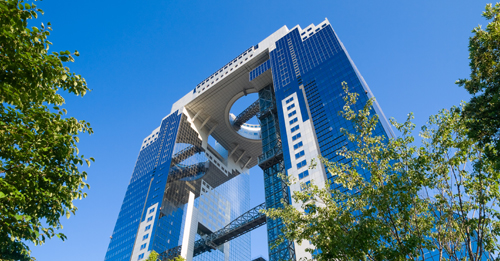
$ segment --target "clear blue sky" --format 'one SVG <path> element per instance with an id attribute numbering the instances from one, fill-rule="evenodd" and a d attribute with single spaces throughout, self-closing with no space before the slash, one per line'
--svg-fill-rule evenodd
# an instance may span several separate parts
<path id="1" fill-rule="evenodd" d="M 115 223 L 143 138 L 160 124 L 160 120 L 170 112 L 171 105 L 209 75 L 249 47 L 256 44 L 285 24 L 290 28 L 298 24 L 304 27 L 312 23 L 317 24 L 327 17 L 378 100 L 385 114 L 402 121 L 408 112 L 415 112 L 417 126 L 426 122 L 428 116 L 470 98 L 468 94 L 453 83 L 459 78 L 469 77 L 468 39 L 474 26 L 487 23 L 480 15 L 486 3 L 482 0 L 366 1 L 145 1 L 79 1 L 45 1 L 37 3 L 46 13 L 39 21 L 50 21 L 54 30 L 49 39 L 55 44 L 50 50 L 78 50 L 81 55 L 69 68 L 85 78 L 93 91 L 85 97 L 68 97 L 66 107 L 70 115 L 90 122 L 95 130 L 95 135 L 81 137 L 80 150 L 84 155 L 94 157 L 97 161 L 88 169 L 91 188 L 86 199 L 76 202 L 79 209 L 76 215 L 63 220 L 64 232 L 69 238 L 64 242 L 56 238 L 48 241 L 44 246 L 32 247 L 34 256 L 39 260 L 103 260 Z M 264 201 L 262 172 L 257 167 L 251 170 L 252 206 Z M 267 258 L 267 238 L 263 227 L 252 233 L 252 258 L 261 255 Z"/>

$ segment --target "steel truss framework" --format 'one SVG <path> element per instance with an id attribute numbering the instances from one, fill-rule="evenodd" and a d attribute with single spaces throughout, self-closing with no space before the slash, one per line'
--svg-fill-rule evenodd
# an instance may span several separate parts
<path id="1" fill-rule="evenodd" d="M 235 130 L 239 130 L 244 123 L 245 123 L 253 117 L 256 116 L 260 109 L 259 108 L 259 100 L 257 100 L 248 107 L 236 117 L 233 123 L 233 128 L 234 126 Z"/>
<path id="2" fill-rule="evenodd" d="M 208 168 L 208 166 L 209 162 L 200 162 L 200 163 L 189 165 L 184 165 L 178 164 L 172 167 L 171 171 L 170 171 L 168 179 L 174 181 L 172 180 L 177 180 L 194 176 L 198 173 L 205 172 Z"/>
<path id="3" fill-rule="evenodd" d="M 289 189 L 285 182 L 279 177 L 279 173 L 285 173 L 284 161 L 275 96 L 273 86 L 271 85 L 259 90 L 260 111 L 257 116 L 261 124 L 261 129 L 263 152 L 258 158 L 259 167 L 264 171 L 264 179 L 266 198 L 266 204 L 268 208 L 283 208 L 282 199 L 286 202 L 290 202 Z M 274 248 L 269 248 L 269 257 L 271 261 L 280 260 L 296 260 L 295 250 L 293 241 L 286 240 Z M 269 245 L 273 245 L 281 234 L 281 228 L 284 226 L 280 219 L 275 220 L 270 220 L 267 225 Z"/>
<path id="4" fill-rule="evenodd" d="M 191 145 L 189 146 L 175 154 L 172 158 L 171 163 L 172 166 L 179 163 L 195 154 L 204 151 L 199 146 Z"/>
<path id="5" fill-rule="evenodd" d="M 268 142 L 273 146 L 268 146 L 270 150 L 264 150 L 262 155 L 259 156 L 258 161 L 259 167 L 264 170 L 264 178 L 274 189 L 274 193 L 268 195 L 268 189 L 266 185 L 266 202 L 269 201 L 267 207 L 273 208 L 278 207 L 283 207 L 281 203 L 282 199 L 288 202 L 290 200 L 288 188 L 284 182 L 278 177 L 278 173 L 285 172 L 281 139 L 279 129 L 277 110 L 272 86 L 268 86 L 259 92 L 259 99 L 237 116 L 233 124 L 234 129 L 238 129 L 247 121 L 254 116 L 257 116 L 264 130 L 270 132 L 267 134 Z M 215 232 L 204 236 L 194 243 L 193 257 L 217 249 L 225 243 L 235 238 L 251 231 L 267 223 L 265 215 L 259 211 L 267 208 L 265 202 L 248 211 L 231 222 L 223 228 Z M 293 242 L 287 240 L 270 254 L 270 259 L 288 259 L 295 260 L 295 251 Z M 172 260 L 176 257 L 181 255 L 182 246 L 178 246 L 160 254 L 159 259 L 163 261 Z M 176 154 L 173 158 L 181 160 L 188 155 L 198 152 L 193 148 L 188 148 Z M 191 166 L 187 166 L 178 170 L 179 174 L 187 170 L 194 171 L 203 171 L 203 164 L 199 164 Z M 279 220 L 269 221 L 273 224 L 271 230 L 279 229 L 282 225 Z"/>
<path id="6" fill-rule="evenodd" d="M 229 241 L 253 230 L 267 223 L 265 214 L 264 214 L 259 211 L 267 208 L 264 202 L 246 212 L 231 222 L 223 228 L 200 239 L 195 242 L 194 247 L 193 257 L 216 249 L 223 244 Z M 171 260 L 180 255 L 182 246 L 178 246 L 168 250 L 160 254 L 159 259 L 163 261 Z"/>

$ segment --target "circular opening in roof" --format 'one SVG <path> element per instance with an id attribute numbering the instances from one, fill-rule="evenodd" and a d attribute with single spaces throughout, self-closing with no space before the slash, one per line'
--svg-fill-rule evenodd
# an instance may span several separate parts
<path id="1" fill-rule="evenodd" d="M 243 137 L 256 140 L 261 139 L 261 130 L 260 125 L 256 116 L 259 111 L 258 98 L 258 93 L 251 93 L 241 97 L 232 105 L 230 110 L 229 117 L 229 121 L 235 131 Z"/>
<path id="2" fill-rule="evenodd" d="M 230 114 L 237 116 L 241 115 L 241 113 L 251 106 L 254 102 L 258 101 L 258 94 L 256 93 L 251 93 L 241 97 L 233 104 L 230 110 Z M 246 123 L 250 124 L 254 124 L 258 125 L 259 123 L 256 116 L 252 116 Z"/>

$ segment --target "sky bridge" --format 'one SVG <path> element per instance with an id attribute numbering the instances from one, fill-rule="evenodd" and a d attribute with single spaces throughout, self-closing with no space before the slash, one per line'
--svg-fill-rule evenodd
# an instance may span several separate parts
<path id="1" fill-rule="evenodd" d="M 195 242 L 194 247 L 193 257 L 201 254 L 205 252 L 209 252 L 218 249 L 218 247 L 229 241 L 253 230 L 265 224 L 266 224 L 266 217 L 263 213 L 259 212 L 267 207 L 264 202 L 246 212 L 231 222 L 223 228 L 215 232 L 207 234 Z M 159 259 L 163 261 L 172 260 L 176 257 L 181 255 L 181 250 L 182 246 L 181 245 L 168 250 L 160 254 Z M 201 230 L 199 234 L 204 234 Z"/>

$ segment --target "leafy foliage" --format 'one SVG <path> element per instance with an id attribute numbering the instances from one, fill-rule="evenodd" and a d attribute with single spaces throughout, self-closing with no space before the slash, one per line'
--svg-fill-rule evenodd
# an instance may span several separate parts
<path id="1" fill-rule="evenodd" d="M 186 259 L 181 256 L 177 256 L 179 257 L 176 257 L 172 260 L 175 261 L 186 261 Z"/>
<path id="2" fill-rule="evenodd" d="M 1 0 L 0 5 L 0 87 L 0 177 L 0 259 L 31 260 L 30 251 L 23 241 L 30 241 L 36 245 L 44 243 L 46 239 L 56 236 L 64 240 L 65 235 L 56 231 L 62 228 L 59 220 L 64 215 L 68 217 L 77 210 L 72 201 L 86 196 L 82 189 L 90 187 L 85 182 L 88 173 L 79 170 L 78 166 L 86 163 L 90 165 L 90 161 L 82 155 L 78 155 L 78 134 L 83 132 L 94 133 L 88 123 L 71 117 L 66 117 L 66 110 L 60 107 L 65 101 L 58 91 L 62 90 L 71 94 L 84 96 L 89 89 L 85 81 L 82 77 L 71 72 L 63 63 L 73 61 L 78 52 L 71 53 L 67 51 L 48 53 L 51 43 L 47 38 L 52 30 L 49 24 L 28 28 L 28 22 L 44 12 L 35 5 L 19 0 Z"/>
<path id="3" fill-rule="evenodd" d="M 318 260 L 424 260 L 431 255 L 440 260 L 480 260 L 487 257 L 487 253 L 496 253 L 500 250 L 496 238 L 500 235 L 499 216 L 496 211 L 499 207 L 498 173 L 488 164 L 481 160 L 484 155 L 484 148 L 467 136 L 466 120 L 461 117 L 462 107 L 455 107 L 450 110 L 443 110 L 431 118 L 420 134 L 424 140 L 421 146 L 412 145 L 415 139 L 411 134 L 415 127 L 410 113 L 405 123 L 390 122 L 401 134 L 399 138 L 387 140 L 384 136 L 375 136 L 373 132 L 378 121 L 377 115 L 371 115 L 373 100 L 369 100 L 360 111 L 353 111 L 357 98 L 357 93 L 350 93 L 344 82 L 344 106 L 342 114 L 355 125 L 355 133 L 342 130 L 356 149 L 352 150 L 343 149 L 337 153 L 351 163 L 329 162 L 321 157 L 321 162 L 332 176 L 336 189 L 330 189 L 332 184 L 312 184 L 293 194 L 293 205 L 285 203 L 285 208 L 265 210 L 269 218 L 280 218 L 284 224 L 284 238 L 306 244 L 307 250 Z M 369 178 L 362 174 L 370 172 Z M 290 182 L 295 180 L 282 176 Z"/>
<path id="4" fill-rule="evenodd" d="M 152 250 L 149 255 L 147 259 L 145 260 L 148 261 L 157 261 L 158 259 L 159 254 L 156 251 Z"/>
<path id="5" fill-rule="evenodd" d="M 159 258 L 159 254 L 155 251 L 153 249 L 146 260 L 147 261 L 157 261 Z M 173 261 L 185 261 L 185 260 L 182 256 L 178 256 L 173 259 Z"/>
<path id="6" fill-rule="evenodd" d="M 486 155 L 488 159 L 494 161 L 496 170 L 500 170 L 500 71 L 500 2 L 493 6 L 489 3 L 483 13 L 484 18 L 491 20 L 484 31 L 479 25 L 472 31 L 474 35 L 469 40 L 469 55 L 471 72 L 470 79 L 461 79 L 457 81 L 457 84 L 464 87 L 470 94 L 474 95 L 464 109 L 464 116 L 468 118 L 467 127 L 471 130 L 468 135 L 472 138 L 478 141 L 481 145 L 486 147 Z"/>

